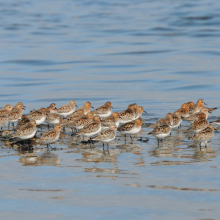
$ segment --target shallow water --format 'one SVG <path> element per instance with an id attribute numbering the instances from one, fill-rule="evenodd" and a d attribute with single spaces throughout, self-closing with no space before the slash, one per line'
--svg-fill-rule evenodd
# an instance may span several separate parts
<path id="1" fill-rule="evenodd" d="M 219 69 L 220 4 L 218 0 L 206 1 L 174 1 L 170 0 L 160 1 L 90 1 L 50 1 L 20 1 L 11 0 L 0 3 L 0 30 L 1 42 L 0 61 L 1 65 L 0 76 L 1 82 L 0 95 L 1 107 L 8 103 L 14 104 L 22 100 L 27 108 L 25 114 L 34 108 L 46 107 L 54 101 L 59 107 L 73 98 L 79 107 L 86 101 L 90 101 L 95 108 L 110 100 L 116 112 L 126 108 L 128 104 L 135 102 L 143 106 L 148 113 L 143 115 L 144 123 L 151 123 L 160 117 L 179 108 L 183 102 L 194 101 L 202 97 L 210 107 L 219 107 L 220 78 Z M 54 145 L 57 149 L 49 152 L 42 146 L 34 145 L 34 151 L 19 152 L 14 145 L 1 144 L 0 159 L 1 164 L 0 173 L 0 204 L 1 217 L 7 219 L 121 219 L 219 219 L 220 190 L 219 157 L 219 133 L 217 133 L 206 149 L 193 146 L 188 140 L 184 131 L 188 127 L 186 122 L 183 129 L 174 131 L 161 148 L 157 148 L 157 141 L 146 134 L 151 130 L 145 126 L 137 137 L 149 138 L 149 142 L 142 142 L 136 139 L 133 144 L 124 144 L 123 137 L 118 137 L 111 145 L 108 151 L 103 152 L 101 144 L 96 144 L 92 151 L 89 146 L 75 145 L 69 130 L 61 135 L 60 141 Z M 218 109 L 210 118 L 214 119 L 220 114 Z"/>

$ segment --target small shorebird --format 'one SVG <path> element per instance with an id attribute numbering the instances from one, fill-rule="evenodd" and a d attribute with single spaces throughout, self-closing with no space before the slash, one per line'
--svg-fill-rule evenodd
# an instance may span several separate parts
<path id="1" fill-rule="evenodd" d="M 91 122 L 94 116 L 93 113 L 89 112 L 89 113 L 86 114 L 88 115 L 84 115 L 80 117 L 74 119 L 76 120 L 74 120 L 66 124 L 66 127 L 70 127 L 72 130 L 72 134 L 73 132 L 73 128 L 75 128 L 76 132 L 81 129 L 89 123 Z"/>
<path id="2" fill-rule="evenodd" d="M 177 113 L 173 113 L 172 116 L 172 123 L 173 121 L 172 126 L 169 127 L 174 128 L 179 127 L 182 121 L 182 120 L 181 116 L 179 112 L 175 112 Z"/>
<path id="3" fill-rule="evenodd" d="M 34 137 L 36 133 L 36 123 L 35 121 L 31 119 L 30 121 L 31 122 L 23 126 L 13 135 L 12 136 L 13 138 L 17 138 L 16 137 L 22 140 L 26 140 L 30 139 Z"/>
<path id="4" fill-rule="evenodd" d="M 146 113 L 147 113 L 142 106 L 138 106 L 137 108 L 138 112 L 138 117 L 136 118 L 140 118 L 141 117 L 143 112 Z"/>
<path id="5" fill-rule="evenodd" d="M 103 151 L 104 149 L 104 143 L 107 143 L 108 148 L 109 147 L 108 143 L 113 140 L 115 139 L 117 127 L 116 125 L 110 125 L 110 127 L 105 129 L 100 132 L 100 134 L 94 138 L 92 138 L 92 140 L 99 141 L 103 143 Z"/>
<path id="6" fill-rule="evenodd" d="M 61 132 L 62 126 L 58 124 L 56 125 L 55 125 L 54 129 L 52 129 L 46 132 L 40 137 L 39 142 L 40 142 L 47 145 L 47 147 L 50 146 L 51 148 L 50 144 L 58 140 L 60 135 L 60 130 Z"/>
<path id="7" fill-rule="evenodd" d="M 200 149 L 201 147 L 201 143 L 204 142 L 205 142 L 205 146 L 207 149 L 207 141 L 213 138 L 214 134 L 214 126 L 212 125 L 208 125 L 206 128 L 200 131 L 192 137 L 189 139 L 192 140 L 200 142 Z"/>
<path id="8" fill-rule="evenodd" d="M 31 119 L 35 120 L 37 125 L 39 125 L 43 123 L 45 121 L 46 117 L 46 111 L 48 111 L 44 108 L 42 108 L 38 110 L 35 110 L 29 113 L 27 117 L 30 119 Z"/>
<path id="9" fill-rule="evenodd" d="M 91 104 L 90 102 L 85 102 L 83 106 L 76 110 L 76 112 L 80 110 L 81 109 L 85 110 L 84 111 L 85 116 L 89 111 L 90 113 L 91 108 L 94 108 Z"/>
<path id="10" fill-rule="evenodd" d="M 110 116 L 106 118 L 101 121 L 102 129 L 104 129 L 110 127 L 111 125 L 115 125 L 117 128 L 119 125 L 119 114 L 117 112 L 113 112 Z"/>
<path id="11" fill-rule="evenodd" d="M 209 112 L 207 108 L 202 108 L 200 112 L 198 113 L 191 114 L 190 116 L 183 118 L 183 120 L 188 121 L 186 122 L 192 123 L 196 120 L 198 120 L 201 113 L 204 113 L 206 115 L 206 119 L 207 119 L 210 112 Z"/>
<path id="12" fill-rule="evenodd" d="M 65 126 L 70 123 L 83 116 L 84 116 L 84 109 L 79 109 L 77 110 L 66 118 L 64 119 L 63 120 L 61 125 Z"/>
<path id="13" fill-rule="evenodd" d="M 56 113 L 57 111 L 56 104 L 55 103 L 51 103 L 49 107 L 46 108 L 46 112 L 49 113 Z"/>
<path id="14" fill-rule="evenodd" d="M 120 117 L 119 122 L 119 123 L 123 124 L 131 121 L 135 119 L 135 112 L 133 106 L 133 104 L 130 104 L 127 109 L 119 113 L 119 119 Z"/>
<path id="15" fill-rule="evenodd" d="M 190 107 L 190 114 L 192 114 L 200 112 L 203 107 L 203 105 L 206 105 L 203 99 L 199 99 L 195 105 Z"/>
<path id="16" fill-rule="evenodd" d="M 156 128 L 154 127 L 159 126 L 165 124 L 169 124 L 167 125 L 172 126 L 173 121 L 172 114 L 173 113 L 167 113 L 167 115 L 163 118 L 160 119 L 155 123 L 149 126 L 151 128 Z"/>
<path id="17" fill-rule="evenodd" d="M 93 111 L 91 112 L 95 115 L 97 115 L 101 118 L 105 118 L 111 115 L 112 111 L 112 107 L 113 108 L 111 104 L 111 102 L 106 102 L 105 104 L 99 107 Z"/>
<path id="18" fill-rule="evenodd" d="M 57 113 L 65 117 L 69 116 L 71 114 L 75 111 L 75 107 L 77 107 L 77 106 L 74 100 L 71 100 L 69 103 L 64 105 L 57 109 Z"/>
<path id="19" fill-rule="evenodd" d="M 25 107 L 22 102 L 18 102 L 20 103 L 17 103 L 15 107 L 13 107 L 13 108 L 8 114 L 8 121 L 10 124 L 11 122 L 14 128 L 14 123 L 18 121 L 21 117 L 24 109 L 25 109 Z"/>
<path id="20" fill-rule="evenodd" d="M 56 113 L 47 113 L 46 116 L 45 123 L 49 124 L 48 125 L 48 126 L 51 125 L 61 124 L 63 120 L 62 116 Z"/>
<path id="21" fill-rule="evenodd" d="M 84 126 L 82 130 L 81 130 L 76 134 L 79 136 L 89 137 L 91 140 L 91 137 L 96 135 L 97 134 L 101 131 L 101 124 L 100 117 L 98 116 L 94 116 L 92 122 L 91 122 L 85 126 Z"/>
<path id="22" fill-rule="evenodd" d="M 164 125 L 156 126 L 154 129 L 154 130 L 147 134 L 149 135 L 153 135 L 156 139 L 157 137 L 158 143 L 158 148 L 161 140 L 161 144 L 163 140 L 164 139 L 169 135 L 170 135 L 171 130 L 169 125 L 167 124 L 162 124 Z"/>
<path id="23" fill-rule="evenodd" d="M 182 118 L 190 116 L 189 115 L 189 104 L 187 103 L 183 103 L 185 104 L 182 104 L 181 108 L 175 111 L 174 113 L 179 112 Z"/>
<path id="24" fill-rule="evenodd" d="M 207 120 L 206 119 L 206 115 L 203 113 L 202 112 L 199 116 L 199 118 L 193 122 L 191 126 L 188 130 L 188 131 L 192 131 L 196 133 L 207 127 L 209 124 Z"/>
<path id="25" fill-rule="evenodd" d="M 7 114 L 8 116 L 8 114 L 12 109 L 13 108 L 11 104 L 7 104 L 4 108 L 0 109 L 0 115 L 5 114 Z"/>
<path id="26" fill-rule="evenodd" d="M 143 120 L 141 118 L 137 118 L 139 119 L 136 119 L 130 122 L 126 123 L 122 125 L 118 128 L 118 131 L 125 135 L 125 143 L 126 141 L 126 135 L 129 135 L 131 139 L 132 140 L 131 134 L 132 135 L 137 134 L 141 129 L 142 123 L 143 125 Z"/>
<path id="27" fill-rule="evenodd" d="M 16 130 L 18 130 L 23 126 L 29 123 L 30 123 L 30 119 L 26 116 L 28 115 L 23 115 L 22 114 L 21 119 L 19 119 L 17 123 Z"/>

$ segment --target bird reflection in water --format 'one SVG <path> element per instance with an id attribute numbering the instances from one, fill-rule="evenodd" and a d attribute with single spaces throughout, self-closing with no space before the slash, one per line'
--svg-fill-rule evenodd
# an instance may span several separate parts
<path id="1" fill-rule="evenodd" d="M 32 151 L 26 152 L 28 151 L 21 151 L 17 154 L 22 157 L 19 160 L 19 162 L 23 163 L 24 166 L 59 166 L 60 164 L 60 160 L 57 155 L 49 151 L 43 153 L 38 156 L 37 153 L 37 152 Z"/>

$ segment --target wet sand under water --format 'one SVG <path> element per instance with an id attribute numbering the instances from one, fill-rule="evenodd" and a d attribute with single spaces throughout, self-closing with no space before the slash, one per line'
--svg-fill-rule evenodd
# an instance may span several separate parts
<path id="1" fill-rule="evenodd" d="M 6 217 L 10 215 L 12 219 L 19 215 L 19 219 L 26 217 L 33 219 L 73 219 L 96 219 L 111 218 L 134 219 L 138 215 L 138 219 L 173 219 L 177 218 L 181 219 L 192 218 L 211 219 L 219 214 L 218 205 L 220 190 L 218 182 L 219 178 L 218 156 L 219 152 L 218 141 L 220 135 L 216 132 L 213 140 L 208 143 L 208 148 L 200 147 L 187 139 L 188 135 L 186 131 L 187 123 L 180 129 L 172 130 L 172 135 L 165 140 L 162 147 L 157 148 L 157 140 L 146 134 L 152 129 L 146 127 L 156 119 L 150 119 L 146 114 L 144 118 L 144 125 L 141 131 L 134 139 L 132 144 L 128 137 L 126 145 L 123 137 L 118 133 L 116 140 L 111 143 L 109 148 L 105 147 L 104 151 L 101 143 L 95 143 L 92 147 L 88 144 L 76 143 L 76 136 L 71 136 L 71 129 L 61 133 L 60 139 L 49 149 L 32 141 L 33 149 L 18 149 L 19 143 L 6 141 L 1 143 L 1 177 L 1 208 L 1 216 Z M 49 129 L 45 126 L 42 131 L 38 129 L 37 136 Z"/>

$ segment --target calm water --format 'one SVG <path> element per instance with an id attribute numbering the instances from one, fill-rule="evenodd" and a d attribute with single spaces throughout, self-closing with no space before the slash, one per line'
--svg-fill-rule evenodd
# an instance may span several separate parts
<path id="1" fill-rule="evenodd" d="M 19 101 L 23 101 L 27 108 L 25 114 L 34 108 L 46 107 L 54 101 L 59 107 L 73 98 L 80 107 L 86 101 L 90 101 L 95 108 L 110 100 L 116 112 L 126 108 L 128 104 L 133 103 L 144 106 L 148 113 L 143 115 L 144 123 L 151 123 L 160 117 L 179 108 L 182 103 L 203 98 L 210 107 L 219 107 L 220 57 L 220 2 L 216 0 L 180 1 L 167 0 L 147 1 L 114 0 L 108 1 L 68 1 L 47 0 L 41 1 L 21 1 L 9 0 L 0 2 L 0 48 L 0 60 L 1 64 L 0 75 L 1 84 L 0 91 L 0 106 L 10 103 L 14 104 Z M 156 140 L 148 136 L 149 128 L 143 127 L 142 132 L 137 136 L 150 138 L 148 142 L 141 142 L 135 139 L 134 144 L 125 145 L 121 137 L 117 137 L 116 141 L 112 143 L 110 149 L 103 153 L 101 144 L 95 144 L 96 148 L 92 150 L 87 146 L 75 145 L 69 130 L 61 135 L 61 139 L 56 144 L 57 150 L 48 152 L 41 146 L 34 145 L 34 151 L 21 152 L 1 141 L 0 162 L 0 215 L 2 219 L 113 219 L 218 219 L 220 214 L 219 205 L 220 200 L 219 133 L 216 133 L 207 150 L 196 147 L 186 138 L 185 129 L 173 132 L 162 148 L 157 148 Z M 218 109 L 210 118 L 214 119 L 220 114 Z"/>

